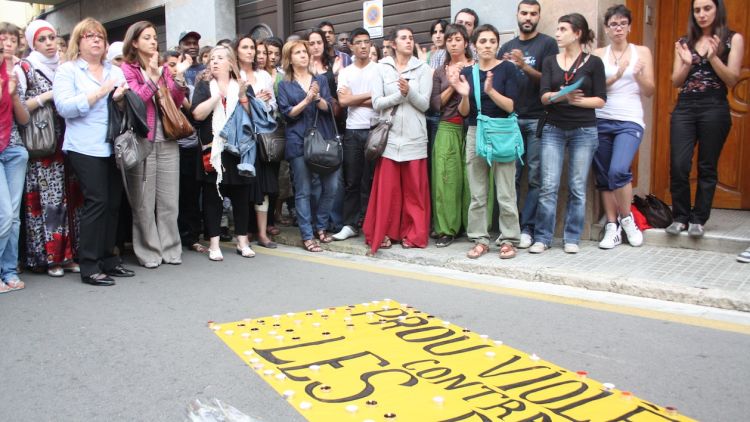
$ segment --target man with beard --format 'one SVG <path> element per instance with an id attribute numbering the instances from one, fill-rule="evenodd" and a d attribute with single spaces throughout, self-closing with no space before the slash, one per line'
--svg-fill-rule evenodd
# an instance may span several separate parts
<path id="1" fill-rule="evenodd" d="M 520 0 L 517 11 L 517 18 L 520 35 L 504 44 L 498 52 L 498 58 L 513 62 L 519 71 L 519 94 L 515 102 L 515 108 L 518 115 L 518 122 L 524 139 L 525 153 L 524 160 L 528 170 L 528 189 L 524 205 L 520 213 L 521 236 L 518 248 L 527 248 L 532 245 L 538 196 L 541 181 L 540 172 L 539 139 L 536 134 L 538 119 L 544 115 L 544 109 L 539 96 L 542 63 L 547 56 L 554 55 L 560 51 L 554 38 L 538 32 L 537 28 L 540 18 L 541 6 L 537 0 Z M 518 160 L 516 175 L 516 190 L 520 199 L 520 179 L 522 172 L 522 164 Z"/>

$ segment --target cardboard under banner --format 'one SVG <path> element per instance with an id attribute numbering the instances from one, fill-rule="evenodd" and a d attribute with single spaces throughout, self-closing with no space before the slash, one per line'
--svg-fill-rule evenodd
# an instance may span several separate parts
<path id="1" fill-rule="evenodd" d="M 477 333 L 406 305 L 387 299 L 362 304 L 285 314 L 221 324 L 209 323 L 211 329 L 249 366 L 309 421 L 441 421 L 445 422 L 462 421 L 581 421 L 639 422 L 644 421 L 692 421 L 674 409 L 653 404 L 618 389 L 614 385 L 593 380 L 583 371 L 570 371 Z"/>

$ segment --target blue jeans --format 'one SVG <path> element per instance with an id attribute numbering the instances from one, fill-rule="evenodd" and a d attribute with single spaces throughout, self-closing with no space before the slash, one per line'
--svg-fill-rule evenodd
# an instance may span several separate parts
<path id="1" fill-rule="evenodd" d="M 534 237 L 536 242 L 541 242 L 550 247 L 555 230 L 558 193 L 566 146 L 568 150 L 568 187 L 569 193 L 566 213 L 563 239 L 564 243 L 578 244 L 583 228 L 585 214 L 586 186 L 589 170 L 598 145 L 597 128 L 595 126 L 564 130 L 548 124 L 543 129 L 541 141 L 541 185 L 538 204 Z"/>
<path id="2" fill-rule="evenodd" d="M 0 155 L 0 278 L 6 282 L 18 279 L 17 274 L 20 226 L 20 208 L 25 179 L 28 157 L 27 151 L 23 146 L 15 145 L 9 145 Z"/>
<path id="3" fill-rule="evenodd" d="M 519 119 L 518 122 L 524 141 L 525 153 L 523 159 L 527 168 L 528 182 L 528 189 L 523 206 L 520 210 L 520 225 L 522 233 L 533 235 L 534 231 L 538 200 L 541 183 L 540 172 L 540 140 L 536 135 L 538 119 Z M 516 162 L 516 191 L 519 199 L 521 190 L 520 182 L 523 166 L 520 160 Z"/>
<path id="4" fill-rule="evenodd" d="M 292 170 L 295 195 L 295 205 L 300 232 L 303 240 L 308 240 L 313 238 L 312 218 L 312 184 L 313 174 L 307 166 L 302 156 L 291 159 L 290 166 Z M 316 230 L 327 230 L 332 207 L 336 193 L 339 188 L 339 184 L 341 168 L 329 174 L 318 176 L 322 186 L 322 191 L 315 212 L 315 220 Z"/>
<path id="5" fill-rule="evenodd" d="M 595 178 L 597 190 L 612 191 L 622 188 L 632 181 L 631 165 L 643 137 L 644 129 L 634 122 L 605 119 L 597 119 L 599 145 L 594 158 Z"/>

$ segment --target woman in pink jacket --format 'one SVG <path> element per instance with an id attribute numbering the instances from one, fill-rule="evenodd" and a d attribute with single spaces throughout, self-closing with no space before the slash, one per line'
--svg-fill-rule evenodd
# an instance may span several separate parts
<path id="1" fill-rule="evenodd" d="M 177 222 L 179 191 L 179 150 L 176 140 L 167 139 L 164 133 L 158 103 L 158 87 L 166 85 L 176 105 L 182 104 L 186 90 L 183 72 L 192 64 L 188 55 L 185 60 L 177 65 L 177 73 L 174 79 L 166 66 L 159 66 L 158 41 L 154 24 L 146 21 L 140 21 L 130 26 L 125 36 L 123 49 L 124 63 L 121 68 L 129 86 L 145 103 L 149 128 L 148 140 L 153 142 L 153 150 L 144 163 L 126 172 L 133 216 L 133 247 L 140 264 L 147 268 L 156 268 L 163 262 L 176 265 L 181 263 L 181 244 Z"/>

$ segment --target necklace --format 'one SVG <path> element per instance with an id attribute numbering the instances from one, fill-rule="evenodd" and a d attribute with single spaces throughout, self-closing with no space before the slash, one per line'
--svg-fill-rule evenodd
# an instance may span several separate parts
<path id="1" fill-rule="evenodd" d="M 582 51 L 573 63 L 572 67 L 564 72 L 564 78 L 565 84 L 563 85 L 568 85 L 574 78 L 577 71 L 580 66 L 581 59 L 585 56 Z M 567 56 L 564 56 L 565 64 L 567 64 Z"/>
<path id="2" fill-rule="evenodd" d="M 613 48 L 610 48 L 610 51 L 613 57 L 615 66 L 619 66 L 619 63 L 622 58 L 626 53 L 628 51 L 629 43 L 626 43 L 625 49 L 622 52 L 619 56 L 619 57 L 615 55 L 615 52 Z"/>

